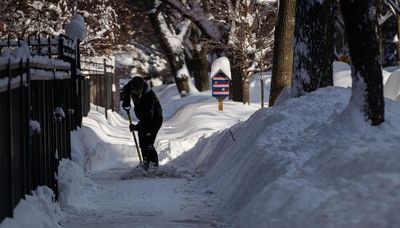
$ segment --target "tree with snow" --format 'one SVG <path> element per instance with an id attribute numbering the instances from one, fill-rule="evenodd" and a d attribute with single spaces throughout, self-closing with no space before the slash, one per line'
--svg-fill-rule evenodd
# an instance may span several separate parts
<path id="1" fill-rule="evenodd" d="M 294 37 L 295 41 L 294 46 L 292 85 L 292 96 L 297 97 L 313 91 L 318 88 L 333 85 L 332 69 L 333 55 L 333 34 L 334 28 L 333 1 L 305 0 L 298 0 L 296 3 L 296 17 Z"/>
<path id="2" fill-rule="evenodd" d="M 184 68 L 186 69 L 186 65 L 184 57 L 184 47 L 183 42 L 189 29 L 190 21 L 184 18 L 180 17 L 180 15 L 174 15 L 174 12 L 168 11 L 170 9 L 161 8 L 157 6 L 155 1 L 151 0 L 152 1 L 146 1 L 147 5 L 149 19 L 161 46 L 167 58 L 169 64 L 170 70 L 175 82 L 176 82 L 177 88 L 180 94 L 183 95 L 188 92 L 188 88 L 187 83 L 190 79 L 190 75 L 186 72 L 184 76 L 180 74 L 180 70 Z M 160 11 L 162 9 L 165 11 Z"/>
<path id="3" fill-rule="evenodd" d="M 0 16 L 0 20 L 4 25 L 2 30 L 0 30 L 0 36 L 4 38 L 10 35 L 17 37 L 25 37 L 34 32 L 46 32 L 52 35 L 57 35 L 63 32 L 63 25 L 69 20 L 72 15 L 71 11 L 68 7 L 68 1 L 66 0 L 57 1 L 53 0 L 34 0 L 18 1 L 6 0 L 1 3 Z"/>
<path id="4" fill-rule="evenodd" d="M 379 49 L 377 35 L 377 18 L 375 9 L 372 0 L 366 1 L 353 1 L 341 0 L 341 7 L 345 23 L 346 33 L 348 40 L 353 69 L 352 72 L 352 94 L 349 106 L 350 105 L 358 107 L 363 111 L 366 120 L 370 120 L 372 125 L 378 125 L 384 121 L 384 110 L 383 83 L 381 67 L 379 60 Z"/>
<path id="5" fill-rule="evenodd" d="M 95 53 L 106 54 L 111 54 L 111 51 L 116 43 L 116 34 L 120 26 L 119 25 L 118 16 L 116 10 L 113 6 L 112 1 L 108 0 L 90 0 L 88 1 L 78 1 L 77 12 L 83 15 L 85 19 L 87 26 L 87 37 L 84 41 L 82 45 L 82 52 L 87 55 L 94 55 Z"/>
<path id="6" fill-rule="evenodd" d="M 275 20 L 275 6 L 272 4 L 253 1 L 237 1 L 237 5 L 232 9 L 236 16 L 231 19 L 231 25 L 229 39 L 227 45 L 224 43 L 227 55 L 232 62 L 232 70 L 237 72 L 233 75 L 238 75 L 232 79 L 239 81 L 236 83 L 233 82 L 232 99 L 236 101 L 241 101 L 245 104 L 250 102 L 249 95 L 249 83 L 253 74 L 260 71 L 261 69 L 265 70 L 270 68 L 271 64 L 271 59 L 268 57 L 272 55 L 273 35 L 273 23 Z M 235 85 L 242 85 L 238 87 L 235 90 Z"/>
<path id="7" fill-rule="evenodd" d="M 143 75 L 146 79 L 157 78 L 165 84 L 171 83 L 173 81 L 173 77 L 168 66 L 168 63 L 166 55 L 155 30 L 150 20 L 152 5 L 149 6 L 149 2 L 146 0 L 141 1 L 124 1 L 126 4 L 126 9 L 123 14 L 119 13 L 117 14 L 126 22 L 122 25 L 121 29 L 125 35 L 118 38 L 118 44 L 115 48 L 114 53 L 118 64 L 116 71 L 123 72 L 120 76 L 124 78 L 134 75 Z"/>
<path id="8" fill-rule="evenodd" d="M 167 4 L 185 17 L 192 21 L 202 33 L 209 44 L 214 49 L 217 56 L 227 56 L 230 60 L 232 64 L 232 81 L 231 98 L 235 101 L 239 101 L 248 102 L 248 96 L 247 91 L 248 86 L 247 82 L 251 73 L 259 69 L 258 63 L 263 61 L 257 61 L 258 54 L 263 48 L 262 52 L 268 52 L 272 50 L 273 25 L 267 23 L 272 21 L 266 13 L 274 13 L 275 7 L 270 1 L 247 1 L 243 0 L 237 1 L 184 1 L 160 0 Z M 264 39 L 261 47 L 259 39 Z M 255 17 L 257 10 L 260 17 Z M 263 22 L 264 26 L 258 24 Z M 265 57 L 270 55 L 262 55 Z"/>
<path id="9" fill-rule="evenodd" d="M 82 48 L 81 53 L 93 55 L 96 53 L 105 54 L 110 54 L 112 50 L 117 43 L 126 43 L 126 38 L 131 30 L 122 17 L 118 15 L 124 16 L 129 12 L 123 0 L 115 0 L 117 1 L 105 0 L 73 1 L 69 0 L 36 0 L 16 1 L 6 0 L 1 3 L 0 14 L 0 37 L 4 38 L 10 35 L 25 38 L 30 34 L 40 32 L 45 32 L 51 35 L 58 35 L 64 33 L 64 28 L 70 21 L 71 17 L 77 13 L 81 14 L 84 18 L 87 27 L 87 35 L 81 46 Z"/>

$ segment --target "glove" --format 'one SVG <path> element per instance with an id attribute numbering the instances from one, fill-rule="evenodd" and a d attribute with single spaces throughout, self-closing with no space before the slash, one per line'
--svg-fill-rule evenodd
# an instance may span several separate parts
<path id="1" fill-rule="evenodd" d="M 123 101 L 122 106 L 125 110 L 128 109 L 130 109 L 130 102 L 128 101 L 129 102 Z"/>
<path id="2" fill-rule="evenodd" d="M 137 131 L 138 129 L 137 130 L 137 125 L 133 124 L 131 124 L 130 123 L 129 128 L 131 132 L 133 131 Z"/>

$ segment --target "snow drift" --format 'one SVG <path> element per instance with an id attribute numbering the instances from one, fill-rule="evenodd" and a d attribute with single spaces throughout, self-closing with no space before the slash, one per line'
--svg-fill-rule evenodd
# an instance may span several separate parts
<path id="1" fill-rule="evenodd" d="M 62 227 L 59 222 L 63 216 L 64 218 L 64 213 L 62 212 L 59 204 L 55 202 L 55 196 L 52 190 L 47 187 L 42 186 L 33 191 L 32 190 L 32 195 L 26 195 L 25 198 L 20 201 L 14 210 L 14 218 L 6 218 L 0 225 L 1 228 L 18 228 L 23 227 L 46 228 L 53 228 Z"/>
<path id="2" fill-rule="evenodd" d="M 347 106 L 351 89 L 329 87 L 299 98 L 289 100 L 278 106 L 267 109 L 261 109 L 245 121 L 206 140 L 201 141 L 190 151 L 172 163 L 189 165 L 195 157 L 195 167 L 207 171 L 204 180 L 210 192 L 215 192 L 224 204 L 227 219 L 235 227 L 394 227 L 400 223 L 400 219 L 397 215 L 400 210 L 400 155 L 398 151 L 400 144 L 400 107 L 398 103 L 386 99 L 386 122 L 378 127 L 373 127 L 363 119 L 362 114 L 352 108 Z"/>

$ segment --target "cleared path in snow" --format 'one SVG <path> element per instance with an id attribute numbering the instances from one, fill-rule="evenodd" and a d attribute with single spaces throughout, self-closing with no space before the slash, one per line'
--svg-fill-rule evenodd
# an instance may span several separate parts
<path id="1" fill-rule="evenodd" d="M 161 166 L 160 172 L 165 166 L 168 178 L 136 176 L 130 179 L 122 180 L 132 171 L 126 168 L 134 166 L 138 163 L 132 136 L 128 130 L 128 123 L 125 112 L 122 116 L 110 111 L 106 121 L 103 113 L 95 111 L 94 105 L 88 117 L 83 120 L 83 128 L 73 135 L 74 151 L 78 151 L 77 156 L 87 171 L 92 172 L 91 178 L 99 190 L 87 193 L 89 199 L 90 209 L 73 209 L 76 211 L 67 211 L 68 215 L 63 221 L 63 227 L 171 227 L 220 227 L 227 226 L 219 216 L 222 212 L 213 194 L 207 194 L 205 188 L 200 183 L 199 179 L 182 175 L 171 175 L 166 164 L 192 148 L 201 138 L 231 126 L 240 121 L 246 119 L 257 110 L 259 106 L 245 106 L 231 101 L 224 102 L 224 113 L 217 110 L 216 100 L 210 97 L 210 91 L 182 98 L 178 95 L 174 86 L 168 86 L 156 91 L 163 106 L 164 122 L 157 138 L 156 145 Z M 118 168 L 111 170 L 95 173 L 100 170 L 106 170 L 111 168 Z M 185 164 L 178 168 L 187 168 Z M 240 105 L 240 110 L 236 107 Z M 194 162 L 197 157 L 193 157 Z"/>
<path id="2" fill-rule="evenodd" d="M 200 187 L 197 181 L 184 178 L 170 178 L 148 177 L 121 180 L 121 177 L 125 177 L 129 170 L 112 170 L 98 173 L 92 176 L 93 180 L 99 188 L 97 192 L 89 197 L 92 204 L 92 209 L 72 212 L 63 220 L 63 226 L 69 228 L 80 227 L 105 227 L 109 228 L 114 227 L 213 227 L 222 225 L 218 216 L 217 210 L 218 206 L 212 195 L 206 193 L 204 189 Z"/>

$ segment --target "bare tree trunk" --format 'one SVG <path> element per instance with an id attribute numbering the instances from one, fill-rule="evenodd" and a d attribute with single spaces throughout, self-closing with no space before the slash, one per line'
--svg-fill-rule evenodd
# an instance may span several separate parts
<path id="1" fill-rule="evenodd" d="M 345 31 L 343 17 L 340 9 L 340 5 L 339 0 L 334 0 L 334 13 L 335 17 L 334 32 L 334 51 L 335 59 L 339 60 L 340 61 L 348 63 L 350 61 L 349 57 L 349 53 L 346 35 L 345 36 Z"/>
<path id="2" fill-rule="evenodd" d="M 302 96 L 306 93 L 314 91 L 319 88 L 333 85 L 333 76 L 332 63 L 334 58 L 333 53 L 334 18 L 333 11 L 333 1 L 305 0 L 298 0 L 296 4 L 296 12 L 295 33 L 294 31 L 295 41 L 293 66 L 292 95 L 294 97 Z"/>
<path id="3" fill-rule="evenodd" d="M 381 65 L 383 63 L 384 43 L 384 38 L 383 29 L 382 25 L 377 24 L 377 35 L 379 54 L 379 61 Z M 382 5 L 383 0 L 373 0 L 374 2 L 375 7 L 376 11 L 376 15 L 381 15 L 383 10 L 382 11 L 383 3 Z"/>
<path id="4" fill-rule="evenodd" d="M 169 66 L 170 71 L 175 81 L 176 82 L 180 81 L 177 74 L 178 70 L 183 66 L 184 59 L 183 61 L 183 56 L 177 56 L 173 51 L 169 44 L 167 39 L 164 35 L 161 29 L 159 20 L 158 19 L 158 13 L 160 12 L 155 12 L 153 13 L 149 13 L 149 19 L 152 26 L 163 50 L 166 55 Z M 184 90 L 185 90 L 181 85 L 185 86 L 184 85 L 183 83 L 176 83 L 178 91 L 181 95 Z M 154 0 L 149 0 L 147 3 L 149 7 L 149 8 L 153 8 L 154 4 Z"/>
<path id="5" fill-rule="evenodd" d="M 228 58 L 231 62 L 231 75 L 232 77 L 230 89 L 230 97 L 233 101 L 242 102 L 243 102 L 243 85 L 244 73 L 243 68 L 237 60 L 233 51 L 228 51 L 227 56 Z"/>
<path id="6" fill-rule="evenodd" d="M 193 65 L 193 74 L 195 81 L 195 85 L 198 90 L 201 91 L 209 90 L 210 88 L 209 78 L 208 73 L 208 65 L 207 56 L 208 48 L 204 46 L 200 51 L 197 51 L 197 50 L 193 53 L 193 57 L 192 61 Z"/>
<path id="7" fill-rule="evenodd" d="M 383 87 L 381 66 L 379 60 L 379 46 L 376 31 L 377 23 L 377 19 L 376 15 L 371 15 L 373 4 L 373 0 L 355 1 L 341 0 L 341 7 L 343 14 L 353 68 L 352 75 L 352 95 L 350 101 L 352 106 L 358 106 L 363 112 L 366 120 L 370 120 L 372 125 L 378 125 L 384 121 L 384 108 Z"/>
<path id="8" fill-rule="evenodd" d="M 395 40 L 397 33 L 397 16 L 393 14 L 382 26 L 381 24 L 383 37 L 383 57 L 382 66 L 385 67 L 390 66 L 394 66 L 398 65 L 398 61 L 397 46 Z"/>
<path id="9" fill-rule="evenodd" d="M 397 39 L 397 57 L 398 61 L 397 64 L 400 64 L 400 15 L 396 14 L 396 20 L 397 24 L 396 29 L 398 41 Z"/>
<path id="10" fill-rule="evenodd" d="M 200 91 L 204 91 L 210 89 L 210 86 L 208 72 L 208 60 L 207 58 L 208 48 L 206 44 L 201 44 L 200 39 L 201 33 L 199 29 L 193 24 L 191 24 L 190 32 L 190 36 L 192 52 L 190 57 L 188 57 L 190 60 L 190 65 L 188 61 L 187 63 L 190 70 L 195 81 L 196 88 Z"/>
<path id="11" fill-rule="evenodd" d="M 249 77 L 247 77 L 243 79 L 243 104 L 250 104 L 250 98 L 249 94 L 250 96 L 249 83 Z"/>
<path id="12" fill-rule="evenodd" d="M 293 52 L 292 41 L 294 29 L 295 13 L 295 0 L 279 0 L 279 6 L 278 17 L 275 29 L 274 41 L 273 64 L 271 82 L 271 88 L 269 98 L 269 106 L 273 106 L 277 98 L 285 86 L 290 86 L 291 82 L 292 68 L 293 56 Z"/>

